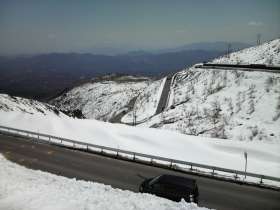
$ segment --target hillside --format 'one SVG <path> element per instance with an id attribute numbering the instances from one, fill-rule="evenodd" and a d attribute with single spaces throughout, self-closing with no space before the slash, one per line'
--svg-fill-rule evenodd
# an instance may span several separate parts
<path id="1" fill-rule="evenodd" d="M 61 112 L 54 106 L 34 100 L 11 96 L 6 94 L 0 94 L 0 111 L 3 113 L 15 112 L 16 113 L 22 113 L 30 115 L 48 116 L 57 117 L 68 118 L 68 116 Z"/>
<path id="2" fill-rule="evenodd" d="M 251 63 L 259 64 L 274 65 L 279 66 L 280 64 L 280 39 L 276 39 L 271 41 L 261 44 L 263 45 L 248 48 L 232 53 L 231 54 L 227 56 L 223 56 L 212 61 L 214 63 L 220 63 L 241 64 L 253 64 Z"/>
<path id="3" fill-rule="evenodd" d="M 96 119 L 104 121 L 108 121 L 112 120 L 120 114 L 125 113 L 132 109 L 135 100 L 137 95 L 145 88 L 146 88 L 151 81 L 146 77 L 120 76 L 104 76 L 96 79 L 91 82 L 76 87 L 65 93 L 59 97 L 52 100 L 51 103 L 55 105 L 60 109 L 69 111 L 80 110 L 85 117 L 89 119 Z"/>
<path id="4" fill-rule="evenodd" d="M 155 111 L 157 107 L 165 78 L 155 81 L 128 81 L 118 82 L 111 78 L 106 80 L 89 83 L 75 88 L 52 101 L 52 103 L 62 109 L 71 110 L 80 109 L 86 118 L 131 124 L 136 120 L 138 126 L 159 128 L 178 131 L 185 134 L 240 140 L 257 140 L 280 141 L 280 74 L 264 72 L 248 72 L 237 70 L 209 69 L 196 68 L 194 66 L 178 72 L 173 76 L 167 106 L 161 114 L 155 116 Z M 258 46 L 248 48 L 214 59 L 211 63 L 255 64 L 280 65 L 280 39 L 276 39 Z"/>
<path id="5" fill-rule="evenodd" d="M 187 134 L 238 140 L 260 140 L 279 141 L 280 137 L 280 74 L 275 73 L 255 72 L 247 72 L 236 70 L 231 70 L 203 69 L 191 67 L 175 74 L 173 83 L 171 87 L 169 102 L 169 107 L 162 113 L 139 125 L 146 127 L 153 127 L 178 131 Z M 215 63 L 260 63 L 272 65 L 280 65 L 280 40 L 276 39 L 262 45 L 242 50 L 216 59 L 211 62 Z"/>

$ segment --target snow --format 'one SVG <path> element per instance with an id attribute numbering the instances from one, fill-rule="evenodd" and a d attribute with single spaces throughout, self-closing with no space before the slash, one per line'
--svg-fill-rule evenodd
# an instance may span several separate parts
<path id="1" fill-rule="evenodd" d="M 276 39 L 271 41 L 270 41 L 258 46 L 247 48 L 243 50 L 236 52 L 232 53 L 228 56 L 224 56 L 220 58 L 215 59 L 210 63 L 221 63 L 226 64 L 224 63 L 235 64 L 254 64 L 252 63 L 259 64 L 274 65 L 279 66 L 280 64 L 280 39 Z"/>
<path id="2" fill-rule="evenodd" d="M 278 177 L 280 173 L 280 144 L 275 142 L 255 141 L 250 142 L 246 141 L 221 140 L 214 138 L 210 138 L 180 134 L 180 133 L 171 131 L 138 127 L 133 127 L 120 124 L 113 124 L 94 120 L 82 119 L 77 119 L 66 117 L 61 117 L 54 115 L 49 115 L 31 114 L 20 111 L 6 111 L 0 110 L 0 125 L 58 136 L 79 141 L 116 148 L 133 151 L 146 154 L 155 155 L 175 159 L 204 164 L 239 170 L 244 170 L 244 160 L 243 153 L 247 150 L 249 158 L 248 171 L 251 172 Z"/>
<path id="3" fill-rule="evenodd" d="M 35 108 L 33 102 L 25 103 L 25 99 L 18 99 L 15 104 L 12 97 L 0 97 L 0 125 L 29 130 L 100 145 L 181 160 L 239 170 L 244 170 L 244 152 L 248 152 L 248 172 L 280 177 L 280 74 L 264 72 L 247 72 L 235 70 L 229 70 L 201 69 L 192 67 L 176 73 L 173 79 L 169 101 L 169 106 L 174 105 L 174 109 L 167 109 L 159 115 L 154 115 L 165 79 L 152 82 L 149 86 L 136 84 L 135 89 L 137 93 L 131 90 L 130 98 L 138 95 L 136 105 L 137 120 L 148 120 L 136 127 L 114 124 L 87 119 L 73 119 L 61 114 L 56 114 L 36 101 L 35 107 L 43 107 L 44 115 Z M 78 108 L 81 101 L 85 112 L 89 116 L 111 116 L 112 112 L 122 109 L 122 105 L 112 109 L 113 100 L 122 103 L 128 95 L 122 93 L 122 88 L 118 89 L 119 84 L 108 81 L 104 84 L 95 84 L 97 95 L 92 98 L 87 93 L 91 89 L 85 85 L 85 90 L 78 89 L 77 96 L 73 94 L 76 101 L 73 106 Z M 232 62 L 255 63 L 279 64 L 279 50 L 280 40 L 278 39 L 259 46 L 243 50 L 232 54 L 228 57 L 223 57 L 215 60 L 215 62 Z M 95 102 L 108 90 L 108 94 L 100 104 Z M 131 122 L 131 112 L 122 119 L 126 122 Z M 101 111 L 91 113 L 90 109 L 98 107 Z M 120 90 L 118 93 L 112 92 L 111 88 Z M 85 108 L 88 100 L 90 101 L 88 108 Z M 152 129 L 146 127 L 155 127 L 163 129 Z M 105 90 L 106 84 L 110 85 Z M 98 85 L 102 85 L 99 90 Z M 25 110 L 35 110 L 30 112 Z"/>
<path id="4" fill-rule="evenodd" d="M 141 124 L 140 127 L 153 127 L 177 131 L 186 134 L 246 141 L 259 141 L 280 142 L 280 74 L 276 73 L 260 72 L 247 72 L 235 70 L 231 70 L 203 69 L 191 67 L 175 74 L 169 97 L 169 106 L 174 105 L 176 109 L 169 109 Z M 230 54 L 229 58 L 225 56 L 214 60 L 213 63 L 235 63 L 242 58 L 242 63 L 259 63 L 269 59 L 272 60 L 274 65 L 277 64 L 280 58 L 280 39 L 278 39 L 259 46 L 250 48 L 234 53 Z M 215 113 L 215 106 L 222 110 Z"/>
<path id="5" fill-rule="evenodd" d="M 155 81 L 152 83 L 141 92 L 137 98 L 136 102 L 135 100 L 134 110 L 133 110 L 128 113 L 122 118 L 122 122 L 127 123 L 132 123 L 133 121 L 133 111 L 137 112 L 136 113 L 136 121 L 137 123 L 142 122 L 155 115 L 157 108 L 162 92 L 165 83 L 167 78 L 165 76 L 163 79 Z"/>
<path id="6" fill-rule="evenodd" d="M 84 116 L 89 119 L 96 119 L 106 121 L 108 121 L 121 112 L 127 109 L 127 106 L 132 99 L 138 95 L 140 91 L 148 85 L 149 81 L 147 78 L 140 77 L 124 76 L 118 77 L 105 77 L 100 80 L 102 81 L 95 81 L 78 86 L 69 91 L 57 98 L 51 101 L 51 103 L 64 110 L 81 110 Z"/>
<path id="7" fill-rule="evenodd" d="M 44 172 L 28 169 L 6 160 L 1 154 L 0 157 L 0 163 L 1 167 L 0 174 L 0 209 L 10 210 L 14 209 L 23 210 L 82 210 L 86 209 L 103 210 L 109 209 L 120 210 L 149 210 L 147 209 L 156 210 L 206 210 L 206 208 L 199 207 L 195 204 L 182 201 L 178 203 L 152 195 L 147 194 L 135 193 L 118 189 L 114 189 L 110 186 L 93 182 L 79 181 L 59 176 Z"/>
<path id="8" fill-rule="evenodd" d="M 185 134 L 226 139 L 246 141 L 257 141 L 280 142 L 280 74 L 264 72 L 246 72 L 238 70 L 204 69 L 191 67 L 176 73 L 172 79 L 172 83 L 166 109 L 160 114 L 155 116 L 156 110 L 163 86 L 166 78 L 152 82 L 148 85 L 142 86 L 131 94 L 120 94 L 110 89 L 121 89 L 119 84 L 110 85 L 106 88 L 104 84 L 93 91 L 94 93 L 87 94 L 88 90 L 82 91 L 80 86 L 72 101 L 70 92 L 68 99 L 61 104 L 57 103 L 61 107 L 68 107 L 67 103 L 70 103 L 69 107 L 82 107 L 83 111 L 88 119 L 93 118 L 106 121 L 117 114 L 123 112 L 127 113 L 122 117 L 121 122 L 126 123 L 132 123 L 135 110 L 136 120 L 139 127 L 149 127 L 172 130 Z M 255 63 L 271 65 L 280 65 L 280 39 L 276 39 L 257 46 L 248 48 L 213 60 L 211 63 L 225 63 L 250 64 Z M 133 97 L 137 98 L 134 107 L 132 102 L 129 110 L 125 105 Z M 101 96 L 107 93 L 107 88 L 111 92 L 105 97 Z M 218 108 L 222 111 L 214 113 Z M 170 109 L 172 105 L 174 105 L 175 109 Z M 93 94 L 97 95 L 92 98 Z M 212 118 L 216 115 L 216 119 Z"/>
<path id="9" fill-rule="evenodd" d="M 51 105 L 34 100 L 18 97 L 10 96 L 6 94 L 0 94 L 0 110 L 5 111 L 19 111 L 25 113 L 32 114 L 36 114 L 44 116 L 46 115 L 50 116 L 54 116 L 67 117 L 66 115 L 61 112 L 55 107 Z"/>

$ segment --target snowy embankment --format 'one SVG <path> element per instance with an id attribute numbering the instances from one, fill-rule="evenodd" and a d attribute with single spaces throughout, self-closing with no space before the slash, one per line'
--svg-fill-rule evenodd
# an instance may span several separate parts
<path id="1" fill-rule="evenodd" d="M 0 209 L 5 209 L 38 210 L 36 209 L 45 210 L 82 210 L 86 209 L 91 210 L 131 210 L 149 210 L 147 209 L 156 210 L 201 210 L 206 210 L 206 208 L 197 207 L 197 205 L 188 203 L 182 201 L 178 203 L 174 202 L 148 194 L 135 193 L 118 189 L 114 189 L 110 186 L 92 182 L 83 181 L 79 181 L 39 171 L 32 170 L 18 165 L 7 160 L 0 154 L 0 163 L 1 167 L 0 174 Z"/>
<path id="2" fill-rule="evenodd" d="M 244 170 L 244 158 L 243 154 L 246 150 L 248 154 L 248 171 L 261 174 L 279 177 L 280 171 L 280 145 L 267 142 L 257 142 L 235 141 L 227 140 L 222 141 L 218 139 L 184 135 L 176 132 L 147 128 L 134 127 L 118 124 L 113 124 L 94 120 L 76 119 L 65 117 L 61 117 L 54 115 L 46 116 L 42 114 L 29 114 L 16 111 L 0 111 L 0 125 L 58 136 L 84 142 L 143 153 L 192 162 L 239 170 Z"/>
<path id="3" fill-rule="evenodd" d="M 139 95 L 136 100 L 134 105 L 134 109 L 123 117 L 121 121 L 124 123 L 132 123 L 133 121 L 133 116 L 136 115 L 136 122 L 138 123 L 146 120 L 154 115 L 155 115 L 157 108 L 162 92 L 165 83 L 167 78 L 166 77 L 162 79 L 155 81 L 145 88 Z"/>

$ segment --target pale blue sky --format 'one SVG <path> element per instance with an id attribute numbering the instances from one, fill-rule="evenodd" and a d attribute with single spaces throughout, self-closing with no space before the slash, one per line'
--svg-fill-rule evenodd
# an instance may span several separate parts
<path id="1" fill-rule="evenodd" d="M 229 41 L 254 42 L 257 34 L 261 32 L 263 41 L 280 36 L 280 0 L 162 0 L 83 0 L 79 1 L 69 0 L 0 0 L 0 54 L 38 53 L 53 52 L 86 51 L 94 47 L 105 47 L 122 48 L 130 50 L 164 48 L 174 47 L 194 42 L 211 41 Z"/>

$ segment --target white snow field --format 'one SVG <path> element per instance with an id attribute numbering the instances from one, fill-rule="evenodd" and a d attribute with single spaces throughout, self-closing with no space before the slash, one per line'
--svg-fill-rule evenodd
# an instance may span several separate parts
<path id="1" fill-rule="evenodd" d="M 135 193 L 118 189 L 114 189 L 110 186 L 93 182 L 79 181 L 59 176 L 44 172 L 28 169 L 7 160 L 0 154 L 0 163 L 1 167 L 0 174 L 0 209 L 3 210 L 73 210 L 157 210 L 206 210 L 206 208 L 199 207 L 195 204 L 182 201 L 178 203 L 148 194 Z"/>
<path id="2" fill-rule="evenodd" d="M 187 135 L 172 131 L 147 128 L 133 127 L 120 124 L 113 124 L 96 120 L 80 119 L 76 119 L 61 115 L 44 115 L 40 112 L 32 114 L 20 111 L 9 111 L 0 110 L 0 125 L 37 132 L 58 136 L 84 142 L 148 154 L 181 160 L 227 168 L 231 169 L 244 170 L 244 152 L 248 152 L 248 172 L 252 172 L 267 175 L 280 177 L 280 144 L 275 142 L 261 141 L 241 141 L 225 140 Z M 20 102 L 17 106 L 21 106 Z"/>
<path id="3" fill-rule="evenodd" d="M 186 134 L 217 138 L 247 141 L 272 141 L 280 143 L 280 73 L 256 72 L 247 72 L 236 70 L 203 69 L 192 67 L 177 73 L 174 78 L 174 82 L 171 88 L 169 107 L 162 113 L 139 125 L 142 127 L 154 127 L 177 131 Z M 258 63 L 280 65 L 280 38 L 262 45 L 242 50 L 223 57 L 218 58 L 210 63 Z M 170 109 L 171 105 L 175 105 L 175 109 Z"/>

